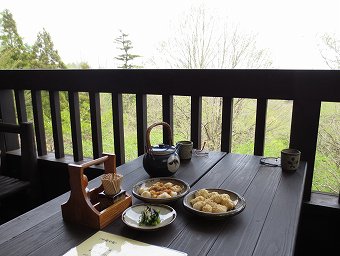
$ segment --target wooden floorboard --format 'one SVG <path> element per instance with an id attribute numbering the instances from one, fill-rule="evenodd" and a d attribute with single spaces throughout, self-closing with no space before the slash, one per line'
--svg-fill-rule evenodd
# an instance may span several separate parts
<path id="1" fill-rule="evenodd" d="M 243 195 L 247 203 L 245 210 L 240 215 L 232 217 L 234 219 L 227 220 L 218 237 L 209 251 L 209 253 L 204 253 L 204 255 L 214 256 L 223 255 L 224 251 L 231 255 L 252 255 L 253 250 L 257 242 L 258 235 L 261 231 L 266 219 L 266 215 L 269 210 L 280 180 L 281 168 L 276 168 L 274 172 L 272 167 L 261 167 L 258 171 L 254 179 L 248 189 Z"/>
<path id="2" fill-rule="evenodd" d="M 65 224 L 70 226 L 69 228 L 59 234 L 42 246 L 30 253 L 31 256 L 35 255 L 39 256 L 43 255 L 54 256 L 59 256 L 67 252 L 76 245 L 80 244 L 85 240 L 92 235 L 98 231 L 96 230 L 90 229 L 86 227 L 80 226 L 72 227 L 72 224 Z"/>
<path id="3" fill-rule="evenodd" d="M 36 250 L 36 248 L 43 246 L 56 236 L 65 232 L 66 227 L 62 224 L 63 220 L 61 214 L 62 213 L 57 213 L 35 226 L 28 230 L 2 244 L 1 245 L 1 250 L 3 254 L 2 255 L 10 256 L 12 255 L 14 256 L 28 254 Z M 17 245 L 20 244 L 20 247 Z"/>
<path id="4" fill-rule="evenodd" d="M 50 201 L 43 205 L 36 208 L 35 209 L 24 214 L 19 217 L 12 220 L 6 223 L 1 226 L 0 239 L 0 244 L 2 244 L 7 241 L 8 241 L 24 232 L 40 222 L 49 218 L 55 214 L 56 212 L 60 211 L 60 205 L 68 199 L 70 193 L 66 193 L 54 201 Z"/>
<path id="5" fill-rule="evenodd" d="M 291 255 L 294 251 L 295 242 L 299 221 L 299 216 L 301 208 L 298 202 L 301 202 L 303 195 L 303 187 L 298 184 L 303 184 L 305 177 L 305 171 L 306 165 L 304 164 L 300 166 L 298 171 L 292 173 L 282 172 L 282 178 L 274 198 L 273 203 L 267 217 L 268 219 L 262 231 L 253 255 L 265 256 L 266 255 Z"/>
<path id="6" fill-rule="evenodd" d="M 193 187 L 193 189 L 206 188 L 213 188 L 220 187 L 234 191 L 242 195 L 246 191 L 257 172 L 258 168 L 254 167 L 259 164 L 259 159 L 250 156 L 232 155 L 228 155 L 220 161 L 210 172 Z M 189 214 L 185 214 L 187 217 L 186 226 L 179 236 L 171 243 L 170 248 L 176 248 L 189 254 L 187 255 L 194 255 L 205 254 L 209 252 L 209 248 L 214 244 L 216 235 L 222 232 L 223 226 L 227 223 L 233 223 L 238 220 L 238 216 L 233 217 L 232 221 L 230 220 L 207 220 Z M 249 175 L 249 168 L 253 169 L 252 175 Z M 237 184 L 233 182 L 238 181 Z M 197 224 L 199 220 L 200 225 Z"/>

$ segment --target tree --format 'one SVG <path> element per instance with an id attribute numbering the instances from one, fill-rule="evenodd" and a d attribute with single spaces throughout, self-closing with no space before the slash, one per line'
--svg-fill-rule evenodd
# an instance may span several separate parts
<path id="1" fill-rule="evenodd" d="M 0 14 L 2 15 L 1 22 L 1 28 L 2 26 L 1 33 L 1 37 L 0 35 L 1 41 L 1 46 L 7 48 L 21 48 L 23 45 L 23 41 L 21 37 L 19 35 L 17 29 L 15 20 L 13 19 L 13 15 L 6 9 Z"/>
<path id="2" fill-rule="evenodd" d="M 0 38 L 1 42 L 0 51 L 1 52 L 0 63 L 2 69 L 40 68 L 52 69 L 61 68 L 66 68 L 58 53 L 58 51 L 54 49 L 54 45 L 51 36 L 44 28 L 42 32 L 38 33 L 36 41 L 32 47 L 24 43 L 22 38 L 17 31 L 16 23 L 10 11 L 6 9 L 1 13 L 0 28 Z"/>
<path id="3" fill-rule="evenodd" d="M 340 40 L 335 38 L 337 37 L 327 34 L 323 34 L 325 35 L 321 36 L 322 45 L 319 50 L 321 55 L 328 66 L 331 69 L 339 70 L 340 68 Z"/>
<path id="4" fill-rule="evenodd" d="M 33 58 L 32 65 L 33 68 L 58 69 L 64 69 L 67 67 L 66 66 L 61 59 L 57 50 L 54 49 L 54 44 L 50 35 L 44 28 L 43 31 L 38 33 L 36 41 L 33 46 L 32 49 L 32 54 Z"/>
<path id="5" fill-rule="evenodd" d="M 0 50 L 0 69 L 16 69 L 17 66 L 19 61 L 14 61 L 12 57 L 14 55 L 13 51 L 15 51 L 12 49 L 9 49 L 5 50 Z"/>
<path id="6" fill-rule="evenodd" d="M 237 26 L 232 27 L 232 25 L 226 22 L 214 14 L 209 12 L 202 6 L 194 8 L 190 12 L 183 16 L 183 19 L 175 29 L 175 31 L 169 39 L 161 43 L 159 56 L 164 58 L 156 58 L 160 61 L 153 61 L 157 66 L 175 68 L 200 69 L 215 68 L 219 69 L 234 68 L 266 68 L 272 65 L 267 49 L 259 49 L 256 44 L 256 36 L 242 33 Z"/>
<path id="7" fill-rule="evenodd" d="M 152 62 L 159 68 L 210 69 L 263 68 L 271 67 L 271 62 L 269 52 L 265 49 L 258 48 L 255 35 L 243 33 L 238 27 L 224 21 L 213 13 L 209 13 L 202 5 L 201 7 L 194 8 L 182 18 L 169 39 L 163 42 L 160 47 L 158 56 Z M 202 104 L 203 111 L 202 116 L 202 139 L 207 142 L 207 147 L 213 150 L 220 149 L 222 98 L 204 97 Z M 234 140 L 235 145 L 243 143 L 245 137 L 249 141 L 249 134 L 255 129 L 255 120 L 253 117 L 246 128 L 243 123 L 238 121 L 242 119 L 241 111 L 248 103 L 243 99 L 235 99 L 234 102 L 233 124 L 234 124 L 233 134 L 237 141 Z M 178 104 L 190 104 L 189 98 L 186 100 L 174 101 L 174 113 L 176 110 L 178 118 L 174 121 L 174 128 L 177 134 L 186 134 L 186 131 L 190 131 L 190 108 L 184 108 Z M 187 123 L 182 121 L 187 119 Z"/>
<path id="8" fill-rule="evenodd" d="M 90 65 L 86 62 L 84 61 L 82 61 L 78 63 L 71 63 L 67 64 L 67 68 L 70 69 L 90 69 Z"/>
<path id="9" fill-rule="evenodd" d="M 321 113 L 318 136 L 317 155 L 316 159 L 315 170 L 313 180 L 313 186 L 315 190 L 335 193 L 339 193 L 340 175 L 340 107 L 340 103 L 324 102 L 322 106 Z"/>
<path id="10" fill-rule="evenodd" d="M 113 41 L 120 46 L 116 48 L 122 51 L 124 52 L 116 57 L 114 58 L 116 59 L 123 62 L 124 63 L 120 66 L 118 66 L 118 68 L 129 69 L 137 68 L 141 68 L 142 67 L 135 65 L 129 63 L 134 60 L 136 58 L 141 57 L 140 55 L 132 54 L 130 52 L 133 47 L 132 44 L 131 40 L 128 39 L 128 34 L 125 34 L 121 29 L 120 32 L 120 36 L 119 36 Z"/>
<path id="11" fill-rule="evenodd" d="M 117 49 L 119 49 L 123 53 L 114 58 L 122 62 L 122 64 L 117 68 L 128 69 L 142 68 L 141 66 L 135 65 L 130 63 L 135 59 L 142 56 L 136 54 L 132 54 L 131 51 L 133 48 L 131 40 L 127 39 L 129 35 L 120 30 L 120 35 L 113 42 L 118 45 Z M 132 94 L 124 94 L 123 97 L 124 120 L 124 123 L 129 131 L 127 132 L 134 132 L 136 125 L 136 113 L 135 108 L 136 100 L 136 96 Z"/>
<path id="12" fill-rule="evenodd" d="M 316 156 L 315 170 L 313 180 L 313 189 L 334 193 L 339 193 L 340 175 L 340 103 L 324 102 L 322 104 L 318 136 L 317 157 Z M 328 67 L 334 70 L 340 70 L 340 41 L 335 35 L 325 34 L 320 37 L 322 43 L 319 46 L 320 53 Z"/>
<path id="13" fill-rule="evenodd" d="M 10 69 L 27 68 L 29 65 L 29 50 L 30 52 L 29 46 L 25 45 L 22 38 L 19 34 L 17 30 L 16 23 L 10 11 L 6 9 L 1 13 L 0 26 L 0 40 L 1 44 L 0 51 L 1 55 L 0 60 L 1 68 L 6 69 Z"/>

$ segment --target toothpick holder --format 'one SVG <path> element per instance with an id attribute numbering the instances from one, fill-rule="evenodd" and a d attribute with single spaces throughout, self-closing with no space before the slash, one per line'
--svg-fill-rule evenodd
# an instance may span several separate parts
<path id="1" fill-rule="evenodd" d="M 104 173 L 107 174 L 109 173 L 116 174 L 116 162 L 115 155 L 107 154 L 105 156 L 88 162 L 81 165 L 69 164 L 68 168 L 69 172 L 71 191 L 70 196 L 67 202 L 61 205 L 62 213 L 64 220 L 76 223 L 97 229 L 102 229 L 122 214 L 125 209 L 132 205 L 132 200 L 131 195 L 126 194 L 124 198 L 104 209 L 100 204 L 99 197 L 99 193 L 105 192 L 102 184 L 98 187 L 91 190 L 87 189 L 86 177 L 83 170 L 93 165 L 104 163 Z"/>

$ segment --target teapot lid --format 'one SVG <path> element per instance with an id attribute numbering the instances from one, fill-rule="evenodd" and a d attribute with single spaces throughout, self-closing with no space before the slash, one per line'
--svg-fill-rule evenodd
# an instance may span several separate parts
<path id="1" fill-rule="evenodd" d="M 174 146 L 162 144 L 158 144 L 160 145 L 152 146 L 150 152 L 150 153 L 154 155 L 166 155 L 173 154 L 176 150 L 176 148 Z"/>

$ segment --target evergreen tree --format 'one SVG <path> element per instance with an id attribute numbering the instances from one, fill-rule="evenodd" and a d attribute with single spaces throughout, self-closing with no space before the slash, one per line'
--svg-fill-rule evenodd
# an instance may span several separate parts
<path id="1" fill-rule="evenodd" d="M 12 57 L 13 53 L 13 50 L 9 49 L 5 50 L 2 48 L 0 51 L 0 69 L 16 69 L 17 65 L 18 65 L 18 61 L 13 61 Z"/>
<path id="2" fill-rule="evenodd" d="M 65 70 L 66 66 L 61 59 L 57 50 L 54 49 L 54 45 L 51 37 L 49 33 L 44 29 L 43 30 L 43 31 L 38 33 L 36 41 L 33 46 L 32 49 L 33 60 L 32 65 L 33 68 L 37 68 L 56 69 L 60 68 Z"/>
<path id="3" fill-rule="evenodd" d="M 2 14 L 1 23 L 1 37 L 0 35 L 1 42 L 1 46 L 5 48 L 22 48 L 23 46 L 23 41 L 21 37 L 19 35 L 17 30 L 16 23 L 13 18 L 12 14 L 6 9 L 0 14 Z"/>
<path id="4" fill-rule="evenodd" d="M 134 59 L 142 56 L 138 55 L 129 53 L 131 52 L 129 51 L 133 48 L 131 40 L 128 39 L 128 34 L 126 34 L 122 31 L 120 30 L 121 35 L 120 36 L 116 38 L 114 42 L 120 46 L 116 48 L 122 51 L 124 52 L 116 57 L 114 58 L 116 59 L 123 62 L 124 63 L 120 66 L 118 66 L 118 68 L 129 69 L 137 68 L 141 68 L 141 67 L 136 65 L 132 65 L 130 62 L 134 60 Z"/>
<path id="5" fill-rule="evenodd" d="M 1 68 L 6 69 L 12 69 L 29 68 L 30 56 L 29 52 L 30 52 L 29 46 L 25 45 L 22 38 L 19 34 L 17 30 L 16 23 L 10 11 L 6 9 L 1 13 L 0 26 L 0 50 L 1 56 L 0 58 Z"/>

